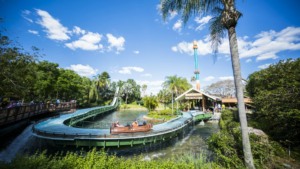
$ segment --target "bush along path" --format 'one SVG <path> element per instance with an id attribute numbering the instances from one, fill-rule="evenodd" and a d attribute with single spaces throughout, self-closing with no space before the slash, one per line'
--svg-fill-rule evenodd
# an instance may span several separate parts
<path id="1" fill-rule="evenodd" d="M 215 162 L 220 165 L 226 168 L 245 168 L 243 154 L 241 132 L 239 123 L 237 110 L 224 110 L 222 113 L 221 118 L 219 122 L 220 128 L 219 132 L 214 134 L 210 137 L 208 141 L 209 147 L 214 153 Z M 298 168 L 300 167 L 299 163 L 289 157 L 287 152 L 282 147 L 278 142 L 273 141 L 261 130 L 249 127 L 250 140 L 251 144 L 255 167 L 258 168 Z"/>

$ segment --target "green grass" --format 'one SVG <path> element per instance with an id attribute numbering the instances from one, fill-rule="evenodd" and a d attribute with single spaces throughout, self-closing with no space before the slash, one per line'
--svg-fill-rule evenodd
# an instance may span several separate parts
<path id="1" fill-rule="evenodd" d="M 178 116 L 174 114 L 173 114 L 171 109 L 167 109 L 165 110 L 158 110 L 152 111 L 147 114 L 147 116 L 151 118 L 156 119 L 167 121 L 176 117 Z"/>
<path id="2" fill-rule="evenodd" d="M 146 108 L 145 107 L 132 103 L 134 104 L 121 104 L 120 109 L 122 110 L 126 109 L 130 109 L 134 110 L 137 109 L 135 110 L 145 109 L 146 111 Z"/>
<path id="3" fill-rule="evenodd" d="M 91 152 L 78 154 L 74 153 L 67 153 L 66 155 L 62 155 L 46 156 L 45 153 L 37 154 L 30 156 L 19 156 L 10 163 L 2 163 L 0 160 L 0 168 L 6 169 L 7 168 L 22 169 L 26 168 L 27 169 L 71 169 L 75 168 L 82 169 L 89 169 L 93 168 L 98 169 L 112 169 L 116 168 L 121 169 L 145 169 L 143 168 L 152 169 L 189 169 L 205 169 L 212 168 L 217 169 L 221 167 L 215 163 L 207 161 L 205 155 L 201 155 L 197 158 L 193 158 L 191 155 L 187 154 L 180 157 L 175 157 L 170 159 L 164 160 L 157 159 L 157 160 L 146 161 L 140 156 L 136 156 L 132 158 L 126 158 L 118 157 L 114 155 L 108 155 L 103 151 L 96 151 L 96 149 L 89 151 Z"/>

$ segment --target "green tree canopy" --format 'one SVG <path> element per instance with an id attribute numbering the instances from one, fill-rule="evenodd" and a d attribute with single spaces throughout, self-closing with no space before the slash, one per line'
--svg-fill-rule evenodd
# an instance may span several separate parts
<path id="1" fill-rule="evenodd" d="M 257 110 L 255 113 L 256 117 L 264 131 L 268 132 L 275 140 L 284 142 L 288 140 L 292 142 L 294 146 L 296 145 L 300 145 L 300 98 L 300 58 L 293 60 L 289 59 L 270 66 L 267 68 L 260 71 L 254 73 L 250 75 L 246 88 Z"/>

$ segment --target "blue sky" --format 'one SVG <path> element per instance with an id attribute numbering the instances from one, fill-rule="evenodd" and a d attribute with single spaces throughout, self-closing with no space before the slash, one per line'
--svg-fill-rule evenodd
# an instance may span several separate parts
<path id="1" fill-rule="evenodd" d="M 159 12 L 159 0 L 106 0 L 78 0 L 74 1 L 64 0 L 0 0 L 0 16 L 5 21 L 0 25 L 7 30 L 4 34 L 8 35 L 11 39 L 16 40 L 28 51 L 32 45 L 38 47 L 45 56 L 39 60 L 46 60 L 57 63 L 63 68 L 71 69 L 83 76 L 91 77 L 106 70 L 110 74 L 113 81 L 122 80 L 133 78 L 140 84 L 148 84 L 147 93 L 157 93 L 161 88 L 161 84 L 167 76 L 175 75 L 189 79 L 193 76 L 194 66 L 192 43 L 194 40 L 198 41 L 198 46 L 200 77 L 200 82 L 202 87 L 223 79 L 233 78 L 229 53 L 228 38 L 224 39 L 219 51 L 218 59 L 214 62 L 209 40 L 208 22 L 211 16 L 196 16 L 191 18 L 187 24 L 183 25 L 180 19 L 180 13 L 172 12 L 165 22 Z M 243 78 L 247 78 L 249 74 L 267 67 L 269 65 L 283 59 L 300 57 L 300 2 L 296 0 L 281 1 L 277 0 L 239 0 L 236 8 L 243 13 L 236 28 L 237 33 L 242 73 Z"/>

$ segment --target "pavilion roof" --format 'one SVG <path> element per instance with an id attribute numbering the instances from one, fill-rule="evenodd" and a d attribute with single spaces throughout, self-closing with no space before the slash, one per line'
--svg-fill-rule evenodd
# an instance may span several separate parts
<path id="1" fill-rule="evenodd" d="M 212 99 L 213 100 L 221 100 L 221 98 L 214 96 L 208 94 L 203 91 L 198 90 L 194 88 L 190 88 L 190 89 L 186 91 L 176 98 L 175 97 L 175 101 L 177 101 L 185 99 L 185 96 L 201 96 L 203 95 L 207 97 Z"/>

